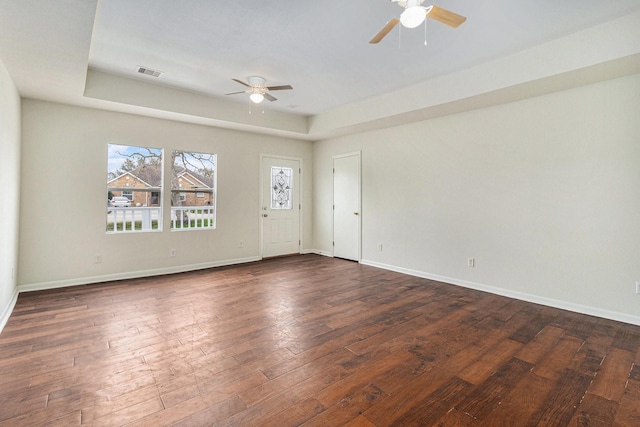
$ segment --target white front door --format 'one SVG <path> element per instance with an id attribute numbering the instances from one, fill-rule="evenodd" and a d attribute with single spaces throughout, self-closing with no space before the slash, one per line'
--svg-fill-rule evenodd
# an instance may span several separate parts
<path id="1" fill-rule="evenodd" d="M 333 252 L 333 256 L 356 261 L 360 261 L 360 232 L 361 228 L 360 195 L 360 152 L 332 158 L 334 171 L 333 176 Z"/>
<path id="2" fill-rule="evenodd" d="M 261 211 L 262 231 L 262 257 L 269 257 L 300 253 L 300 160 L 264 156 L 262 160 L 262 207 Z"/>

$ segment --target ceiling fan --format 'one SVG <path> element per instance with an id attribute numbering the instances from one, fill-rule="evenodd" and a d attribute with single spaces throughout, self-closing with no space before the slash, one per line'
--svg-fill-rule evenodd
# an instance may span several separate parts
<path id="1" fill-rule="evenodd" d="M 228 93 L 225 95 L 231 95 L 245 93 L 249 93 L 251 101 L 257 104 L 262 102 L 265 98 L 270 101 L 275 101 L 278 99 L 269 94 L 269 91 L 282 90 L 289 90 L 293 89 L 291 85 L 269 86 L 265 86 L 266 80 L 262 77 L 256 76 L 248 77 L 248 84 L 238 79 L 232 79 L 232 80 L 241 84 L 249 88 L 249 89 L 243 91 Z"/>
<path id="2" fill-rule="evenodd" d="M 371 39 L 369 43 L 375 44 L 380 42 L 399 22 L 406 28 L 415 28 L 424 22 L 427 17 L 447 25 L 451 27 L 456 28 L 466 20 L 466 17 L 457 14 L 448 10 L 432 5 L 426 7 L 422 5 L 425 0 L 389 0 L 397 3 L 405 9 L 400 16 L 401 19 L 393 18 Z"/>

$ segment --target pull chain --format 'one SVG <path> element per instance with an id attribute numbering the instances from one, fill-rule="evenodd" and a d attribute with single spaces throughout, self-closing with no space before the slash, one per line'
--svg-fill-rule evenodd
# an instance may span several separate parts
<path id="1" fill-rule="evenodd" d="M 427 19 L 425 16 L 424 25 L 424 46 L 427 46 Z"/>

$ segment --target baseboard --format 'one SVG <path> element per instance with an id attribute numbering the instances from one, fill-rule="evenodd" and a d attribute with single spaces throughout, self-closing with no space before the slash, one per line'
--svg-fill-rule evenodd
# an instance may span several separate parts
<path id="1" fill-rule="evenodd" d="M 27 292 L 54 289 L 73 286 L 137 278 L 179 273 L 217 267 L 246 263 L 251 262 L 260 261 L 259 257 L 244 258 L 227 260 L 205 263 L 185 265 L 165 268 L 120 273 L 55 281 L 24 284 L 18 287 L 18 292 Z"/>
<path id="2" fill-rule="evenodd" d="M 363 259 L 359 263 L 366 265 L 409 275 L 451 284 L 529 302 L 626 323 L 640 326 L 640 317 L 595 307 L 582 305 L 569 302 L 482 284 L 405 268 Z M 127 279 L 178 273 L 197 270 L 259 261 L 259 256 L 206 263 L 195 264 L 158 269 L 122 273 L 73 279 L 20 285 L 14 292 L 10 302 L 4 309 L 0 317 L 0 333 L 6 324 L 17 301 L 18 293 L 50 289 Z M 315 254 L 332 257 L 332 253 L 316 250 L 306 250 L 301 253 L 310 254 Z"/>
<path id="3" fill-rule="evenodd" d="M 17 301 L 18 295 L 18 289 L 14 287 L 14 289 L 11 299 L 7 305 L 3 310 L 0 316 L 0 334 L 8 321 Z"/>
<path id="4" fill-rule="evenodd" d="M 333 254 L 332 252 L 322 251 L 318 249 L 314 249 L 312 253 L 319 255 L 325 256 L 331 258 L 333 258 Z"/>
<path id="5" fill-rule="evenodd" d="M 314 254 L 329 257 L 333 257 L 333 255 L 331 252 L 323 251 L 315 249 L 306 249 L 301 252 L 301 254 Z"/>
<path id="6" fill-rule="evenodd" d="M 499 295 L 524 301 L 570 311 L 593 316 L 640 326 L 640 317 L 604 309 L 596 307 L 577 304 L 570 302 L 511 290 L 468 281 L 424 272 L 390 265 L 368 260 L 362 260 L 361 264 L 371 266 L 401 273 L 413 276 L 442 282 Z"/>

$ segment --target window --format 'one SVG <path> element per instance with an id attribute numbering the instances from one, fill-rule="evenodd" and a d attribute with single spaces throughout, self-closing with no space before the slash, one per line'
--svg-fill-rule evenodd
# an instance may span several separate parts
<path id="1" fill-rule="evenodd" d="M 162 165 L 163 153 L 162 149 L 145 147 L 112 144 L 108 144 L 106 229 L 107 233 L 158 231 L 162 229 L 162 210 L 160 206 L 162 187 Z"/>
<path id="2" fill-rule="evenodd" d="M 271 171 L 271 209 L 288 210 L 292 209 L 292 199 L 293 183 L 292 178 L 294 169 L 286 167 L 272 166 Z"/>
<path id="3" fill-rule="evenodd" d="M 171 230 L 194 230 L 211 229 L 215 228 L 216 212 L 216 176 L 217 166 L 215 154 L 173 150 L 172 155 L 171 202 Z"/>

